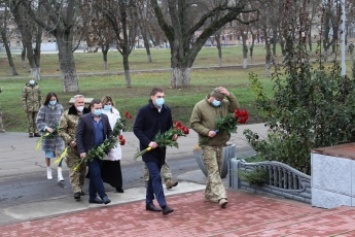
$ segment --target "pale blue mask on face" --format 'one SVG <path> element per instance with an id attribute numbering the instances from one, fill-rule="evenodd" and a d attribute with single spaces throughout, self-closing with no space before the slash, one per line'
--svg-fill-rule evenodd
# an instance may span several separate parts
<path id="1" fill-rule="evenodd" d="M 112 105 L 104 105 L 104 110 L 106 111 L 110 111 L 112 109 Z"/>
<path id="2" fill-rule="evenodd" d="M 163 98 L 157 98 L 155 102 L 158 107 L 163 107 L 161 106 L 165 103 L 165 99 Z"/>
<path id="3" fill-rule="evenodd" d="M 101 116 L 102 112 L 102 109 L 97 109 L 93 112 L 95 116 Z"/>
<path id="4" fill-rule="evenodd" d="M 215 99 L 212 101 L 213 106 L 217 107 L 221 105 L 221 101 L 219 101 Z"/>
<path id="5" fill-rule="evenodd" d="M 50 102 L 49 100 L 49 105 L 52 105 L 53 106 L 57 104 L 57 101 L 55 100 L 51 100 Z"/>
<path id="6" fill-rule="evenodd" d="M 30 80 L 29 83 L 31 85 L 35 85 L 35 80 Z"/>

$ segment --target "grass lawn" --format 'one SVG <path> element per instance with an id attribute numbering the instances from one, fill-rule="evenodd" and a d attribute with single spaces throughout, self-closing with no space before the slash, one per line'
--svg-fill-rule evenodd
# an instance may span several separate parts
<path id="1" fill-rule="evenodd" d="M 179 120 L 187 124 L 193 107 L 196 102 L 204 98 L 214 87 L 222 85 L 235 94 L 243 108 L 250 110 L 251 117 L 250 122 L 260 121 L 253 105 L 254 97 L 250 89 L 248 78 L 248 74 L 251 70 L 256 73 L 262 74 L 263 69 L 250 69 L 246 70 L 197 70 L 192 72 L 192 82 L 190 88 L 178 89 L 170 89 L 169 73 L 149 73 L 135 74 L 132 78 L 132 89 L 127 89 L 125 85 L 123 76 L 110 76 L 100 77 L 92 76 L 87 78 L 83 77 L 79 79 L 81 91 L 80 93 L 86 96 L 100 99 L 105 95 L 109 95 L 116 101 L 116 106 L 121 113 L 128 111 L 134 116 L 138 108 L 147 103 L 150 91 L 153 87 L 160 87 L 165 90 L 166 98 L 166 104 L 172 108 L 174 120 Z M 26 132 L 26 125 L 27 121 L 21 103 L 21 92 L 26 80 L 20 79 L 7 79 L 0 81 L 0 86 L 3 87 L 3 91 L 0 95 L 5 129 L 9 131 L 22 131 Z M 59 79 L 47 79 L 39 82 L 43 97 L 49 92 L 53 91 L 57 93 L 61 104 L 66 108 L 69 106 L 68 101 L 75 94 L 62 92 L 62 81 Z M 265 88 L 271 93 L 272 84 L 270 79 L 262 79 Z M 128 121 L 127 126 L 127 130 L 131 129 L 133 121 Z"/>
<path id="2" fill-rule="evenodd" d="M 116 101 L 116 106 L 121 113 L 128 111 L 134 116 L 138 108 L 147 103 L 150 91 L 153 87 L 160 87 L 165 90 L 166 98 L 166 104 L 172 108 L 174 120 L 179 120 L 188 125 L 188 121 L 194 104 L 204 98 L 215 86 L 223 86 L 235 94 L 242 107 L 248 110 L 250 114 L 249 123 L 259 122 L 263 120 L 255 107 L 255 98 L 251 90 L 248 75 L 251 72 L 257 73 L 268 95 L 272 97 L 273 82 L 264 76 L 264 67 L 245 69 L 206 69 L 192 70 L 190 87 L 182 89 L 170 89 L 170 72 L 135 73 L 131 75 L 132 81 L 132 88 L 126 89 L 124 75 L 79 77 L 80 93 L 88 97 L 100 99 L 105 95 L 109 95 Z M 0 55 L 0 87 L 4 88 L 0 96 L 0 102 L 3 112 L 4 128 L 8 131 L 20 131 L 27 132 L 27 121 L 21 103 L 21 92 L 26 82 L 30 79 L 28 69 L 22 69 L 20 55 L 14 55 L 14 60 L 18 71 L 22 78 L 10 77 L 7 71 L 7 60 L 2 51 Z M 146 63 L 145 49 L 133 50 L 130 60 L 130 66 L 132 70 L 170 68 L 170 49 L 152 49 L 153 63 Z M 77 53 L 75 56 L 77 72 L 102 72 L 102 53 Z M 39 83 L 44 98 L 48 92 L 56 92 L 62 105 L 67 109 L 69 99 L 75 94 L 71 93 L 63 93 L 62 80 L 58 79 L 43 79 Z M 60 74 L 57 54 L 43 54 L 41 58 L 41 71 L 43 75 Z M 193 66 L 217 66 L 217 50 L 213 48 L 203 48 Z M 223 48 L 223 57 L 224 65 L 233 65 L 242 63 L 242 57 L 241 46 Z M 120 54 L 116 51 L 109 53 L 109 71 L 122 71 L 122 66 Z M 255 57 L 254 62 L 263 62 L 264 47 L 260 45 L 255 48 Z M 130 131 L 133 121 L 129 121 L 126 129 Z M 349 76 L 351 70 L 349 61 L 348 66 Z"/>

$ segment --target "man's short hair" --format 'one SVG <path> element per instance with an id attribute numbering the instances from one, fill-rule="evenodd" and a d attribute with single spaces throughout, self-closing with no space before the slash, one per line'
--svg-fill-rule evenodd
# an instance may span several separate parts
<path id="1" fill-rule="evenodd" d="M 94 104 L 102 104 L 101 100 L 95 99 L 93 99 L 90 103 L 90 107 L 93 107 Z"/>
<path id="2" fill-rule="evenodd" d="M 153 96 L 157 94 L 158 93 L 163 93 L 164 92 L 163 89 L 159 88 L 153 88 L 151 92 L 150 91 L 150 96 Z"/>

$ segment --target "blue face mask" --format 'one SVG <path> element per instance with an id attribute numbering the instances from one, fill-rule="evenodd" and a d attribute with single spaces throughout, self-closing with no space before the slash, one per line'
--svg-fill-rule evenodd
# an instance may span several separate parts
<path id="1" fill-rule="evenodd" d="M 155 102 L 158 107 L 163 107 L 161 106 L 165 103 L 165 99 L 163 98 L 157 98 Z"/>
<path id="2" fill-rule="evenodd" d="M 221 105 L 221 101 L 219 101 L 215 99 L 214 99 L 212 103 L 215 107 L 217 107 Z"/>
<path id="3" fill-rule="evenodd" d="M 50 102 L 49 100 L 49 105 L 52 105 L 53 106 L 57 104 L 57 101 L 55 100 L 51 100 Z"/>
<path id="4" fill-rule="evenodd" d="M 96 109 L 94 112 L 95 117 L 96 116 L 100 116 L 102 113 L 102 109 Z"/>
<path id="5" fill-rule="evenodd" d="M 34 80 L 30 80 L 29 83 L 31 85 L 35 85 L 35 81 Z"/>
<path id="6" fill-rule="evenodd" d="M 110 111 L 112 109 L 112 105 L 104 105 L 104 110 L 106 111 Z"/>

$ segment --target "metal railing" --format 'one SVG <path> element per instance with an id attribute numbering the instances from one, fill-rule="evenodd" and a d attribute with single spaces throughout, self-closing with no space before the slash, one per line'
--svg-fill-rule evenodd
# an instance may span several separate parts
<path id="1" fill-rule="evenodd" d="M 311 176 L 305 174 L 285 164 L 274 161 L 269 161 L 252 163 L 248 163 L 243 160 L 232 159 L 230 163 L 230 176 L 229 183 L 231 188 L 236 189 L 243 189 L 258 193 L 266 193 L 308 203 L 311 203 Z M 243 179 L 241 174 L 255 171 L 256 170 L 261 171 L 265 173 L 263 182 L 258 184 L 253 184 Z"/>

